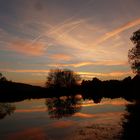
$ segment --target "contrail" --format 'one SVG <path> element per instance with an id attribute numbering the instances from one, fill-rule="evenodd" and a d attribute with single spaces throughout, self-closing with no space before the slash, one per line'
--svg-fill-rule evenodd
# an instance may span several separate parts
<path id="1" fill-rule="evenodd" d="M 133 21 L 131 21 L 120 27 L 112 31 L 107 33 L 96 41 L 94 44 L 95 45 L 102 43 L 107 40 L 122 32 L 128 29 L 140 24 L 140 18 L 138 19 L 137 19 Z"/>
<path id="2" fill-rule="evenodd" d="M 75 13 L 77 14 L 75 14 L 69 18 L 63 21 L 62 23 L 58 24 L 55 26 L 49 25 L 52 27 L 49 32 L 44 32 L 46 33 L 41 34 L 37 37 L 31 41 L 30 45 L 34 44 L 34 43 L 44 36 L 46 36 L 46 34 L 49 34 L 57 31 L 58 30 L 59 30 L 64 26 L 72 21 L 78 16 L 87 10 L 84 8 L 85 7 L 89 6 L 92 1 L 93 3 L 93 0 L 89 0 L 84 6 L 83 8 L 80 9 L 83 9 L 77 12 Z M 72 29 L 73 30 L 75 27 Z M 70 28 L 69 30 L 71 30 Z"/>

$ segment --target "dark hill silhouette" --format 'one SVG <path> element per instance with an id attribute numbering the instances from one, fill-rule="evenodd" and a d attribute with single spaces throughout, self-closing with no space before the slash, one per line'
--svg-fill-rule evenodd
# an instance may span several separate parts
<path id="1" fill-rule="evenodd" d="M 16 101 L 20 100 L 19 101 L 24 99 L 37 98 L 41 98 L 42 96 L 45 92 L 43 91 L 46 89 L 39 86 L 34 86 L 27 84 L 14 82 L 8 81 L 0 81 L 0 101 Z"/>

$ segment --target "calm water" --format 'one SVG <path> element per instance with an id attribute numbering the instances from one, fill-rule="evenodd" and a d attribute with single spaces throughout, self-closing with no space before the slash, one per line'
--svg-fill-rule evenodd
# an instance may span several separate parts
<path id="1" fill-rule="evenodd" d="M 115 139 L 119 139 L 122 129 L 121 124 L 123 116 L 125 112 L 125 105 L 129 103 L 122 98 L 114 99 L 107 99 L 103 98 L 99 104 L 94 104 L 93 100 L 83 100 L 79 94 L 75 97 L 65 97 L 55 98 L 26 100 L 24 101 L 13 103 L 0 103 L 0 140 L 77 140 L 92 139 L 90 140 L 97 139 L 104 139 L 108 140 Z"/>

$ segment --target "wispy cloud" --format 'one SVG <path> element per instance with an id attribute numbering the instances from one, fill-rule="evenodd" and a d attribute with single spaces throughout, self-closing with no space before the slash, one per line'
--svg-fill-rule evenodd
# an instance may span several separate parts
<path id="1" fill-rule="evenodd" d="M 82 78 L 90 79 L 94 77 L 103 77 L 109 79 L 112 77 L 117 77 L 115 78 L 127 76 L 128 75 L 132 75 L 132 72 L 130 71 L 117 71 L 106 73 L 87 72 L 86 71 L 84 72 L 85 71 L 80 72 L 82 71 L 78 71 L 76 72 L 82 76 Z M 0 69 L 1 72 L 6 72 L 21 73 L 36 73 L 38 76 L 38 73 L 46 73 L 46 74 L 50 71 L 48 70 L 42 70 L 38 69 L 40 70 L 28 69 L 22 69 L 24 70 L 20 69 Z"/>
<path id="2" fill-rule="evenodd" d="M 81 42 L 79 42 L 75 39 L 69 36 L 68 33 L 72 32 L 74 30 L 82 24 L 88 21 L 90 19 L 85 18 L 87 19 L 80 19 L 76 20 L 72 18 L 74 17 L 71 17 L 65 20 L 61 23 L 57 25 L 54 26 L 50 25 L 48 26 L 50 27 L 48 31 L 39 35 L 33 40 L 32 39 L 32 43 L 35 43 L 36 42 L 41 38 L 45 36 L 52 39 L 58 43 L 65 45 L 68 45 L 70 42 L 70 44 L 72 43 L 73 45 L 72 41 L 80 43 Z M 71 40 L 71 43 L 68 38 L 70 37 L 72 39 L 74 40 Z M 78 46 L 79 45 L 75 46 L 78 47 Z"/>
<path id="3" fill-rule="evenodd" d="M 72 48 L 75 49 L 84 49 L 85 45 L 86 44 L 81 41 L 75 38 L 75 36 L 70 35 L 70 31 L 71 32 L 75 30 L 80 26 L 83 24 L 84 24 L 90 19 L 81 19 L 77 20 L 68 22 L 65 22 L 57 26 L 51 28 L 50 31 L 43 35 L 53 39 L 55 43 L 60 44 L 67 47 L 67 46 Z"/>
<path id="4" fill-rule="evenodd" d="M 30 69 L 0 69 L 1 72 L 9 72 L 22 73 L 48 73 L 50 71 L 48 70 L 42 70 L 36 69 L 38 70 Z"/>
<path id="5" fill-rule="evenodd" d="M 32 44 L 30 41 L 24 40 L 18 40 L 14 41 L 9 45 L 7 49 L 11 51 L 12 51 L 23 54 L 31 56 L 40 56 L 44 54 L 46 50 L 46 46 L 42 43 L 40 42 L 36 42 Z"/>
<path id="6" fill-rule="evenodd" d="M 72 56 L 64 54 L 54 54 L 49 57 L 51 58 L 57 61 L 57 60 L 62 61 L 68 61 L 72 59 Z"/>
<path id="7" fill-rule="evenodd" d="M 106 73 L 101 73 L 87 72 L 77 72 L 84 78 L 90 78 L 88 79 L 95 77 L 109 77 L 107 78 L 111 77 L 109 78 L 114 77 L 114 78 L 123 77 L 128 75 L 132 75 L 132 72 L 130 71 L 118 71 L 114 72 Z"/>
<path id="8" fill-rule="evenodd" d="M 112 30 L 114 31 L 108 32 L 103 36 L 102 36 L 97 40 L 96 41 L 94 45 L 100 44 L 101 43 L 113 37 L 126 30 L 140 24 L 140 19 L 136 19 L 136 20 L 131 21 L 125 24 L 120 27 L 117 27 L 119 28 Z"/>
<path id="9" fill-rule="evenodd" d="M 59 63 L 61 64 L 48 64 L 48 66 L 52 66 L 57 67 L 57 66 L 62 67 L 73 67 L 77 68 L 77 67 L 92 66 L 96 66 L 100 65 L 109 66 L 124 65 L 127 65 L 128 62 L 124 61 L 115 61 L 111 60 L 113 61 L 109 60 L 107 61 L 97 61 L 93 62 L 89 61 L 76 63 L 65 64 Z"/>

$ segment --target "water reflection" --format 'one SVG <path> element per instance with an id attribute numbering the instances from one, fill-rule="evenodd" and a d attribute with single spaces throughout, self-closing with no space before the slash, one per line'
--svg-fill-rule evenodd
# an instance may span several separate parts
<path id="1" fill-rule="evenodd" d="M 132 104 L 133 103 L 126 105 L 126 109 L 127 113 L 124 115 L 123 126 L 122 124 L 123 128 L 123 132 L 122 137 L 123 140 L 136 139 L 140 139 L 140 130 L 138 129 L 140 126 L 140 100 L 137 100 Z"/>
<path id="2" fill-rule="evenodd" d="M 6 140 L 33 139 L 51 139 L 55 140 L 59 139 L 63 140 L 65 139 L 70 140 L 74 139 L 78 140 L 85 139 L 97 139 L 116 140 L 120 139 L 120 134 L 122 131 L 122 118 L 124 114 L 125 106 L 128 102 L 122 98 L 112 99 L 103 98 L 100 103 L 96 104 L 91 98 L 91 100 L 87 99 L 83 100 L 81 95 L 77 95 L 75 96 L 67 96 L 51 98 L 27 100 L 20 102 L 15 102 L 13 106 L 13 104 L 6 103 L 4 104 L 0 103 L 0 114 L 7 114 L 3 118 L 7 115 L 14 112 L 14 115 L 11 115 L 12 120 L 7 117 L 0 121 L 0 139 Z M 16 112 L 14 106 L 16 106 Z M 6 113 L 3 112 L 10 112 Z M 46 111 L 47 108 L 47 113 Z"/>
<path id="3" fill-rule="evenodd" d="M 67 117 L 71 116 L 75 113 L 80 111 L 81 107 L 82 100 L 82 96 L 81 95 L 78 95 L 74 96 L 64 96 L 56 98 L 50 98 L 46 99 L 45 105 L 46 104 L 48 109 L 48 113 L 50 117 L 51 118 L 55 118 L 59 119 L 63 117 Z"/>
<path id="4" fill-rule="evenodd" d="M 7 115 L 11 115 L 15 110 L 16 109 L 15 106 L 9 103 L 0 103 L 0 119 L 2 119 L 6 117 Z"/>

